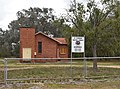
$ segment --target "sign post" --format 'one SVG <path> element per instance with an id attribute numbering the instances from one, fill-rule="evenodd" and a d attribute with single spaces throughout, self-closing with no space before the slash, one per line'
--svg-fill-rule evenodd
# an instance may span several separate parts
<path id="1" fill-rule="evenodd" d="M 85 36 L 83 37 L 78 36 L 74 36 L 72 37 L 71 35 L 72 42 L 71 47 L 71 66 L 72 64 L 72 53 L 85 53 L 83 54 L 84 56 L 84 76 L 87 76 L 87 68 L 86 64 L 85 51 Z M 72 74 L 72 66 L 71 68 L 71 76 Z"/>

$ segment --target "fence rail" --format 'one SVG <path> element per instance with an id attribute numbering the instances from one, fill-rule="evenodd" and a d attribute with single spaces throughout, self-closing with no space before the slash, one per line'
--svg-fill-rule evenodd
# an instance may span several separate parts
<path id="1" fill-rule="evenodd" d="M 119 77 L 120 79 L 120 75 L 106 76 L 107 75 L 101 76 L 95 76 L 87 77 L 87 70 L 89 70 L 87 67 L 87 60 L 100 59 L 108 59 L 106 60 L 111 59 L 118 59 L 119 61 L 120 57 L 83 57 L 79 58 L 4 58 L 4 60 L 0 60 L 0 61 L 4 62 L 4 81 L 6 85 L 8 83 L 6 82 L 15 81 L 34 81 L 32 80 L 37 81 L 51 80 L 54 81 L 52 80 L 59 81 L 63 80 L 64 81 L 74 80 L 89 79 L 87 80 L 92 79 L 96 79 L 111 78 L 118 78 Z M 70 65 L 69 63 L 70 67 L 69 65 L 70 69 L 69 67 L 70 71 L 70 75 L 71 77 L 66 78 L 68 77 L 60 78 L 44 78 L 46 77 L 40 78 L 17 78 L 13 79 L 15 78 L 12 79 L 8 78 L 8 63 L 9 65 L 8 61 L 13 60 L 18 60 L 16 61 L 23 60 L 31 60 L 29 59 L 34 60 L 52 60 L 50 59 L 55 60 L 84 60 L 83 63 L 83 70 L 84 68 L 83 73 L 84 76 L 82 77 L 77 78 L 79 77 L 73 77 L 73 73 L 75 70 L 73 72 L 73 70 L 75 66 L 74 67 L 72 62 L 74 61 L 69 61 Z M 67 71 L 69 70 L 67 69 L 66 69 Z"/>
<path id="2" fill-rule="evenodd" d="M 27 59 L 25 60 L 32 59 L 36 59 L 34 60 L 43 59 L 49 59 L 47 60 L 51 59 L 55 59 L 56 61 L 56 59 L 60 60 L 61 59 L 61 60 L 68 59 L 69 60 L 74 59 L 72 60 L 76 59 L 74 60 L 87 59 L 92 59 L 90 60 L 95 59 L 120 59 L 120 57 L 83 57 L 79 58 L 7 58 L 4 59 L 11 60 L 19 60 L 24 59 L 22 60 Z"/>

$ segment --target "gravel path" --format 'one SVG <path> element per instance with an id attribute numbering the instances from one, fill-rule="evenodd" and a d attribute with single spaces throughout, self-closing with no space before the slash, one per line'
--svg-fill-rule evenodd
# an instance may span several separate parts
<path id="1" fill-rule="evenodd" d="M 71 65 L 41 65 L 38 67 L 70 67 Z M 8 71 L 15 70 L 30 69 L 32 69 L 36 67 L 37 66 L 31 66 L 33 67 L 28 67 L 16 68 L 7 68 Z M 102 67 L 111 68 L 120 68 L 120 66 L 110 66 L 102 65 L 98 65 L 98 67 Z M 78 65 L 72 65 L 74 67 L 82 67 L 84 66 Z M 0 68 L 0 71 L 4 71 L 4 68 Z M 90 66 L 88 67 L 93 67 L 91 66 Z"/>

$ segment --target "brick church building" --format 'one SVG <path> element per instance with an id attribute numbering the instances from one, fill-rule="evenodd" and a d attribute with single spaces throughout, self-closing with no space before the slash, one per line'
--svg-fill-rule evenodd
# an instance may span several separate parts
<path id="1" fill-rule="evenodd" d="M 20 58 L 68 58 L 68 48 L 67 43 L 65 39 L 66 38 L 54 38 L 47 35 L 41 32 L 35 33 L 35 29 L 33 28 L 22 28 L 18 29 L 20 30 Z"/>

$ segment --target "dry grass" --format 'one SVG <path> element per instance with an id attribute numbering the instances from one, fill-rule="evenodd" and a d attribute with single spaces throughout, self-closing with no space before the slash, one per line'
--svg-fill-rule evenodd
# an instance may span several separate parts
<path id="1" fill-rule="evenodd" d="M 54 63 L 40 63 L 32 64 L 28 63 L 24 64 L 19 63 L 19 61 L 15 61 L 11 60 L 13 61 L 8 61 L 8 78 L 50 78 L 67 77 L 71 77 L 70 63 L 69 62 L 64 63 L 60 62 Z M 44 84 L 44 85 L 43 89 L 120 89 L 120 82 L 119 77 L 116 81 L 112 80 L 114 81 L 109 80 L 111 81 L 97 82 L 80 82 L 77 84 Z M 98 65 L 99 69 L 97 73 L 94 73 L 92 70 L 92 61 L 88 61 L 90 62 L 87 62 L 88 69 L 87 71 L 87 75 L 88 77 L 95 76 L 109 76 L 120 75 L 120 61 L 116 62 L 98 62 Z M 75 61 L 72 66 L 73 74 L 72 73 L 73 78 L 76 77 L 83 77 L 83 62 L 81 61 Z M 18 86 L 14 85 L 7 89 L 32 89 L 29 87 L 35 87 L 33 86 L 41 87 L 41 85 L 37 84 L 38 85 L 34 84 L 36 85 L 32 84 L 34 85 L 20 85 Z M 0 63 L 0 82 L 3 81 L 4 77 L 4 70 L 3 72 L 4 65 L 1 61 Z M 6 89 L 4 88 L 0 88 L 1 89 Z"/>
<path id="2" fill-rule="evenodd" d="M 8 85 L 7 87 L 3 86 L 0 88 L 1 89 L 120 89 L 120 80 L 111 80 L 111 81 L 97 82 L 89 82 L 87 83 L 83 82 L 85 83 L 82 82 L 78 84 L 45 84 L 41 83 L 31 84 L 18 84 Z"/>

